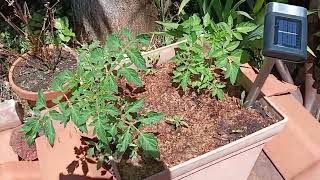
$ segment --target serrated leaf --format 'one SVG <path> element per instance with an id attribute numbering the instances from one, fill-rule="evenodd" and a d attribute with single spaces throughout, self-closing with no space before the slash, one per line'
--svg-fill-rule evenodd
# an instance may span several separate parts
<path id="1" fill-rule="evenodd" d="M 235 50 L 235 49 L 239 47 L 240 43 L 240 41 L 232 41 L 234 42 L 230 42 L 226 47 L 226 50 L 230 52 Z"/>
<path id="2" fill-rule="evenodd" d="M 107 75 L 106 76 L 106 77 L 104 85 L 105 89 L 106 89 L 112 92 L 116 92 L 117 94 L 118 90 L 118 86 L 116 81 L 113 75 L 111 74 Z"/>
<path id="3" fill-rule="evenodd" d="M 44 125 L 44 133 L 48 140 L 49 144 L 53 146 L 54 145 L 55 135 L 55 131 L 51 120 L 47 120 Z"/>
<path id="4" fill-rule="evenodd" d="M 223 51 L 220 49 L 215 48 L 217 47 L 212 47 L 210 50 L 208 55 L 210 56 L 208 57 L 212 57 L 216 58 L 221 56 L 222 54 L 223 56 Z"/>
<path id="5" fill-rule="evenodd" d="M 158 158 L 160 154 L 158 149 L 158 145 L 157 138 L 153 135 L 155 134 L 147 133 L 141 133 L 138 137 L 138 142 L 140 146 L 141 146 L 145 153 L 149 155 L 154 158 Z"/>
<path id="6" fill-rule="evenodd" d="M 146 64 L 145 60 L 138 49 L 134 48 L 135 49 L 128 49 L 126 52 L 132 63 L 133 62 L 137 68 L 144 70 L 146 69 Z"/>
<path id="7" fill-rule="evenodd" d="M 138 119 L 141 123 L 145 124 L 149 125 L 147 124 L 152 124 L 160 120 L 164 117 L 164 114 L 163 113 L 153 112 L 148 112 L 146 115 Z"/>
<path id="8" fill-rule="evenodd" d="M 220 69 L 225 67 L 228 61 L 227 60 L 226 56 L 222 56 L 222 57 L 217 58 L 215 62 L 215 65 L 218 67 L 216 68 L 220 68 Z"/>
<path id="9" fill-rule="evenodd" d="M 149 44 L 150 40 L 150 36 L 147 34 L 138 34 L 140 35 L 136 35 L 138 36 L 136 37 L 138 41 L 142 44 L 146 44 L 145 45 Z"/>
<path id="10" fill-rule="evenodd" d="M 104 108 L 106 108 L 106 112 L 110 115 L 115 116 L 119 115 L 119 111 L 114 105 L 110 104 L 109 104 Z"/>
<path id="11" fill-rule="evenodd" d="M 132 34 L 128 28 L 123 28 L 121 31 L 123 35 L 124 35 L 130 40 L 134 39 L 132 38 Z"/>
<path id="12" fill-rule="evenodd" d="M 37 99 L 36 103 L 35 108 L 39 110 L 44 107 L 46 107 L 46 103 L 43 91 L 41 90 L 39 90 L 37 94 Z"/>
<path id="13" fill-rule="evenodd" d="M 97 123 L 95 125 L 94 130 L 98 138 L 98 139 L 107 144 L 109 143 L 109 138 L 107 137 L 107 133 L 104 127 L 104 126 L 100 120 L 101 119 L 97 119 Z"/>
<path id="14" fill-rule="evenodd" d="M 92 147 L 88 149 L 87 152 L 87 156 L 89 156 L 89 157 L 94 155 L 94 151 L 95 151 L 94 147 Z"/>
<path id="15" fill-rule="evenodd" d="M 229 78 L 231 83 L 232 84 L 234 85 L 236 81 L 238 73 L 239 67 L 239 65 L 233 62 L 231 64 L 230 62 L 225 72 L 225 78 Z"/>
<path id="16" fill-rule="evenodd" d="M 110 34 L 107 39 L 106 45 L 104 46 L 105 50 L 107 48 L 115 48 L 115 49 L 120 47 L 120 41 L 118 37 L 114 34 Z"/>
<path id="17" fill-rule="evenodd" d="M 63 90 L 62 87 L 66 82 L 70 81 L 72 73 L 70 70 L 65 70 L 63 71 L 56 76 L 55 77 L 51 83 L 50 89 L 56 91 L 61 91 Z"/>
<path id="18" fill-rule="evenodd" d="M 236 29 L 238 32 L 244 33 L 246 34 L 256 29 L 257 27 L 257 25 L 251 22 L 244 22 L 237 24 Z"/>
<path id="19" fill-rule="evenodd" d="M 114 124 L 109 130 L 109 132 L 113 138 L 114 137 L 118 134 L 116 133 L 118 133 L 116 124 Z"/>
<path id="20" fill-rule="evenodd" d="M 126 113 L 129 113 L 136 112 L 144 106 L 144 99 L 140 99 L 138 100 L 137 100 L 129 105 L 126 110 Z"/>
<path id="21" fill-rule="evenodd" d="M 187 87 L 190 79 L 190 72 L 188 71 L 186 72 L 182 75 L 181 83 L 180 84 L 183 90 L 186 90 Z"/>
<path id="22" fill-rule="evenodd" d="M 128 82 L 136 84 L 138 86 L 142 86 L 142 83 L 138 74 L 135 69 L 129 68 L 121 67 L 118 72 L 125 77 L 125 78 Z"/>
<path id="23" fill-rule="evenodd" d="M 132 140 L 132 137 L 130 133 L 130 128 L 128 128 L 125 132 L 120 138 L 118 143 L 117 144 L 117 151 L 121 154 L 123 154 L 127 149 Z"/>

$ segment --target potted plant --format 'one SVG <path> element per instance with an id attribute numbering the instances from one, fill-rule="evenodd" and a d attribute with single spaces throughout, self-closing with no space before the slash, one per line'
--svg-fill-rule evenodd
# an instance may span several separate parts
<path id="1" fill-rule="evenodd" d="M 63 44 L 69 42 L 74 35 L 74 34 L 69 28 L 68 18 L 64 17 L 60 18 L 55 18 L 54 13 L 56 4 L 51 5 L 49 1 L 46 1 L 43 5 L 45 9 L 31 13 L 30 13 L 26 2 L 24 2 L 24 8 L 16 1 L 8 2 L 8 8 L 11 8 L 15 13 L 15 17 L 7 16 L 0 12 L 0 16 L 21 36 L 26 40 L 26 44 L 29 49 L 27 53 L 21 55 L 7 47 L 0 47 L 9 55 L 17 56 L 17 58 L 13 63 L 9 71 L 9 82 L 14 92 L 22 99 L 32 101 L 36 101 L 37 91 L 40 89 L 44 90 L 44 94 L 46 101 L 50 101 L 63 92 L 49 91 L 48 88 L 54 76 L 66 69 L 73 70 L 75 66 L 77 56 L 75 52 Z"/>
<path id="2" fill-rule="evenodd" d="M 75 73 L 65 72 L 56 77 L 52 84 L 51 89 L 57 91 L 73 90 L 71 96 L 61 95 L 52 100 L 57 104 L 59 110 L 47 108 L 43 92 L 39 91 L 33 117 L 27 119 L 22 129 L 26 134 L 27 141 L 32 144 L 39 131 L 43 131 L 50 144 L 54 146 L 55 133 L 52 122 L 56 120 L 66 125 L 71 121 L 81 132 L 87 132 L 95 137 L 87 141 L 86 155 L 97 159 L 99 168 L 111 155 L 118 163 L 118 167 L 123 179 L 135 178 L 170 179 L 188 178 L 193 179 L 246 179 L 265 142 L 281 130 L 286 122 L 286 118 L 266 99 L 262 99 L 260 103 L 256 106 L 262 114 L 253 109 L 247 109 L 240 107 L 245 95 L 235 85 L 240 64 L 246 59 L 245 52 L 242 48 L 241 41 L 244 35 L 254 30 L 257 26 L 248 22 L 233 25 L 233 19 L 231 14 L 227 23 L 223 22 L 216 24 L 212 22 L 210 16 L 206 15 L 202 20 L 195 15 L 181 24 L 178 24 L 168 32 L 186 40 L 177 45 L 176 54 L 173 63 L 159 64 L 155 54 L 160 54 L 169 48 L 163 48 L 143 55 L 150 60 L 146 62 L 136 45 L 148 41 L 143 34 L 134 39 L 128 30 L 123 30 L 121 34 L 111 34 L 103 46 L 96 42 L 89 45 L 84 45 L 79 51 L 79 60 Z M 227 168 L 235 170 L 231 173 L 225 173 Z M 47 109 L 43 115 L 39 111 L 43 108 Z M 171 58 L 159 57 L 168 61 Z M 67 101 L 60 101 L 63 97 Z"/>

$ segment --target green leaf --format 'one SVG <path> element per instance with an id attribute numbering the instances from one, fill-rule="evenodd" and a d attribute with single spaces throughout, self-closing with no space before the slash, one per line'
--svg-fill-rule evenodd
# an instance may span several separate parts
<path id="1" fill-rule="evenodd" d="M 109 132 L 113 138 L 114 137 L 118 134 L 116 133 L 118 133 L 116 124 L 114 124 L 109 130 Z"/>
<path id="2" fill-rule="evenodd" d="M 103 85 L 108 91 L 115 92 L 117 93 L 118 91 L 118 86 L 116 81 L 113 75 L 112 74 L 108 74 L 107 76 L 106 74 L 106 78 L 105 81 Z"/>
<path id="3" fill-rule="evenodd" d="M 123 154 L 127 149 L 132 140 L 132 137 L 130 133 L 130 128 L 128 128 L 125 132 L 120 138 L 116 148 L 117 148 L 117 151 L 121 154 Z"/>
<path id="4" fill-rule="evenodd" d="M 44 125 L 44 133 L 48 140 L 49 144 L 53 146 L 54 145 L 55 135 L 55 131 L 51 120 L 47 120 Z"/>
<path id="5" fill-rule="evenodd" d="M 190 0 L 182 0 L 181 5 L 180 3 L 178 14 L 180 14 L 184 8 L 188 3 Z"/>
<path id="6" fill-rule="evenodd" d="M 167 29 L 168 30 L 176 29 L 180 26 L 179 25 L 178 23 L 164 22 L 157 21 L 155 22 L 161 25 Z"/>
<path id="7" fill-rule="evenodd" d="M 158 144 L 157 139 L 154 135 L 155 134 L 147 133 L 141 133 L 138 137 L 138 141 L 139 145 L 143 148 L 144 152 L 145 153 L 149 155 L 154 158 L 158 158 L 160 155 L 158 148 Z"/>
<path id="8" fill-rule="evenodd" d="M 35 108 L 39 110 L 44 107 L 46 107 L 46 103 L 43 91 L 41 90 L 39 90 L 37 94 L 37 99 L 36 103 Z"/>
<path id="9" fill-rule="evenodd" d="M 132 34 L 128 28 L 124 28 L 121 30 L 122 34 L 126 36 L 128 40 L 132 40 L 133 39 Z"/>
<path id="10" fill-rule="evenodd" d="M 106 44 L 104 47 L 105 48 L 115 48 L 115 49 L 120 47 L 120 41 L 118 37 L 114 34 L 110 34 L 108 37 Z"/>
<path id="11" fill-rule="evenodd" d="M 232 32 L 233 36 L 237 39 L 239 40 L 243 40 L 243 38 L 241 34 L 242 33 L 236 32 Z"/>
<path id="12" fill-rule="evenodd" d="M 126 113 L 129 113 L 136 112 L 144 106 L 144 100 L 143 98 L 135 101 L 126 108 Z"/>
<path id="13" fill-rule="evenodd" d="M 241 11 L 236 11 L 237 14 L 244 16 L 252 20 L 254 20 L 247 12 Z"/>
<path id="14" fill-rule="evenodd" d="M 209 14 L 207 13 L 203 18 L 203 23 L 205 27 L 206 27 L 210 26 L 212 21 L 211 22 L 211 18 Z"/>
<path id="15" fill-rule="evenodd" d="M 223 51 L 221 49 L 217 49 L 217 48 L 213 46 L 210 50 L 208 55 L 210 56 L 208 57 L 212 57 L 217 58 L 223 55 Z"/>
<path id="16" fill-rule="evenodd" d="M 63 91 L 62 86 L 72 78 L 72 72 L 69 70 L 65 70 L 63 71 L 56 76 L 55 77 L 51 83 L 51 85 L 50 89 L 56 91 Z"/>
<path id="17" fill-rule="evenodd" d="M 239 47 L 240 43 L 240 41 L 234 41 L 230 43 L 229 43 L 226 48 L 226 50 L 230 52 L 235 50 L 235 49 Z"/>
<path id="18" fill-rule="evenodd" d="M 59 111 L 57 111 L 53 109 L 51 109 L 48 113 L 51 120 L 61 121 L 62 122 L 66 125 L 67 123 L 68 118 L 63 114 L 58 112 Z"/>
<path id="19" fill-rule="evenodd" d="M 145 124 L 149 125 L 147 124 L 152 124 L 160 120 L 164 117 L 164 114 L 163 113 L 153 112 L 148 112 L 146 115 L 138 119 L 141 123 Z"/>
<path id="20" fill-rule="evenodd" d="M 119 115 L 119 111 L 118 108 L 117 108 L 113 105 L 112 104 L 108 104 L 105 108 L 106 108 L 106 112 L 110 115 L 114 116 L 118 116 Z"/>
<path id="21" fill-rule="evenodd" d="M 231 29 L 233 26 L 233 19 L 232 15 L 229 15 L 228 20 L 228 24 Z"/>
<path id="22" fill-rule="evenodd" d="M 118 72 L 119 73 L 124 76 L 127 81 L 131 83 L 133 83 L 138 86 L 142 86 L 142 83 L 138 74 L 135 69 L 129 68 L 121 67 Z"/>
<path id="23" fill-rule="evenodd" d="M 259 12 L 263 6 L 264 2 L 264 0 L 256 0 L 256 2 L 253 9 L 253 13 L 255 14 Z"/>
<path id="24" fill-rule="evenodd" d="M 227 56 L 223 56 L 218 58 L 217 58 L 215 62 L 215 65 L 218 67 L 216 68 L 221 68 L 225 67 L 228 61 L 227 58 Z"/>
<path id="25" fill-rule="evenodd" d="M 128 49 L 126 52 L 132 63 L 133 62 L 137 68 L 144 70 L 146 69 L 146 64 L 145 60 L 138 49 L 134 48 L 135 49 Z"/>
<path id="26" fill-rule="evenodd" d="M 97 116 L 94 120 L 95 121 L 94 126 L 94 131 L 96 134 L 99 140 L 100 140 L 104 143 L 108 144 L 110 142 L 108 136 L 107 137 L 107 132 L 105 128 L 104 124 L 100 118 L 100 117 Z"/>
<path id="27" fill-rule="evenodd" d="M 230 79 L 231 84 L 233 84 L 234 85 L 236 81 L 238 73 L 239 67 L 239 65 L 233 62 L 229 64 L 225 72 L 225 77 Z"/>
<path id="28" fill-rule="evenodd" d="M 146 44 L 145 45 L 149 44 L 150 40 L 150 36 L 147 34 L 138 34 L 140 35 L 136 35 L 138 36 L 136 37 L 138 41 L 142 44 Z"/>
<path id="29" fill-rule="evenodd" d="M 87 152 L 87 156 L 89 156 L 89 157 L 94 155 L 94 149 L 95 151 L 94 147 L 92 147 L 88 149 Z"/>
<path id="30" fill-rule="evenodd" d="M 183 90 L 187 90 L 186 89 L 189 83 L 190 77 L 190 72 L 189 71 L 185 72 L 182 76 L 181 83 L 180 84 Z"/>
<path id="31" fill-rule="evenodd" d="M 247 33 L 252 31 L 256 29 L 257 27 L 257 25 L 251 22 L 244 22 L 237 24 L 236 29 L 237 31 L 243 33 L 247 34 Z"/>
<path id="32" fill-rule="evenodd" d="M 63 29 L 64 29 L 65 25 L 64 24 L 64 20 L 63 22 L 62 18 L 56 18 L 54 21 L 54 26 L 55 28 L 60 30 Z"/>

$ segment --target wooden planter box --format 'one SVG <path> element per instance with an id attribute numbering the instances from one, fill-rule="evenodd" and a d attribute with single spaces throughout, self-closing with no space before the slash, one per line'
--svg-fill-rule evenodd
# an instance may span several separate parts
<path id="1" fill-rule="evenodd" d="M 270 126 L 260 130 L 250 135 L 216 149 L 178 165 L 158 173 L 145 179 L 153 180 L 180 179 L 197 180 L 199 179 L 204 180 L 208 179 L 235 180 L 246 180 L 248 177 L 265 143 L 269 141 L 272 137 L 280 132 L 288 120 L 268 98 L 263 98 L 259 100 L 262 105 L 268 109 L 275 117 L 279 118 L 280 121 Z M 165 63 L 175 55 L 174 49 L 178 43 L 177 43 L 148 52 L 142 54 L 146 59 L 151 58 L 160 58 L 159 63 Z"/>

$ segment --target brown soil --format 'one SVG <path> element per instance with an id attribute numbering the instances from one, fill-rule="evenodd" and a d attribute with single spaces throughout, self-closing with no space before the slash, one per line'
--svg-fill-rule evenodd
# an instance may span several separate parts
<path id="1" fill-rule="evenodd" d="M 155 133 L 159 141 L 160 159 L 157 161 L 140 156 L 132 160 L 124 160 L 119 163 L 119 171 L 123 179 L 142 179 L 158 172 L 166 168 L 174 166 L 205 153 L 255 132 L 276 122 L 275 118 L 268 117 L 264 117 L 254 109 L 245 109 L 240 107 L 239 98 L 241 92 L 239 87 L 229 87 L 223 101 L 219 101 L 213 98 L 210 98 L 207 94 L 197 95 L 193 92 L 188 92 L 181 96 L 179 91 L 172 85 L 170 73 L 172 72 L 171 65 L 165 65 L 153 75 L 142 75 L 142 79 L 145 85 L 145 91 L 137 95 L 139 97 L 144 97 L 146 110 L 150 110 L 165 113 L 167 117 L 171 117 L 175 115 L 183 116 L 189 127 L 188 128 L 182 127 L 176 129 L 171 125 L 167 124 L 164 119 L 156 124 L 146 127 L 142 130 Z"/>
<path id="2" fill-rule="evenodd" d="M 56 49 L 51 50 L 52 57 L 50 61 L 57 62 L 56 68 L 51 72 L 41 59 L 34 56 L 26 60 L 21 61 L 14 70 L 13 75 L 14 82 L 20 87 L 26 90 L 37 92 L 39 89 L 48 90 L 52 81 L 55 76 L 61 72 L 66 69 L 73 70 L 76 66 L 77 61 L 75 57 L 70 53 L 64 50 Z"/>
<path id="3" fill-rule="evenodd" d="M 13 132 L 10 139 L 10 145 L 15 153 L 23 160 L 31 161 L 37 159 L 37 154 L 36 147 L 35 143 L 31 145 L 28 145 L 25 139 L 25 135 L 21 130 L 20 131 L 21 127 L 17 127 Z"/>

